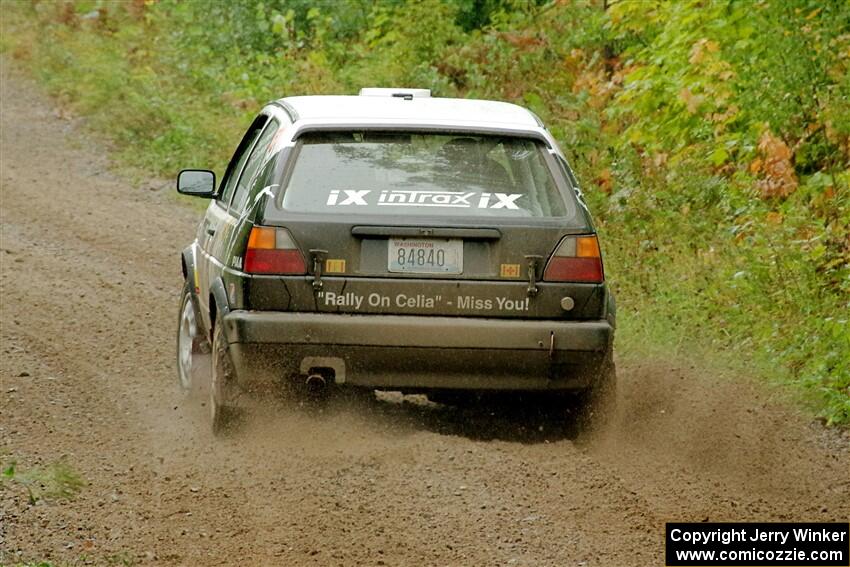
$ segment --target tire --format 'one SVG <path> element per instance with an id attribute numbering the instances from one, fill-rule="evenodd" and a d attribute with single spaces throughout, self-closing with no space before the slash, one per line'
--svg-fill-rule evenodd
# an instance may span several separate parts
<path id="1" fill-rule="evenodd" d="M 611 352 L 606 357 L 596 381 L 579 396 L 579 426 L 584 431 L 593 431 L 601 428 L 612 418 L 616 410 L 616 397 L 617 381 L 616 368 Z"/>
<path id="2" fill-rule="evenodd" d="M 209 379 L 208 374 L 210 345 L 200 326 L 200 319 L 196 301 L 190 283 L 186 281 L 181 295 L 180 306 L 178 313 L 177 338 L 176 344 L 177 352 L 177 377 L 181 390 L 188 396 L 197 397 L 208 384 Z"/>
<path id="3" fill-rule="evenodd" d="M 238 386 L 235 367 L 230 356 L 229 347 L 223 332 L 223 322 L 218 315 L 213 328 L 212 354 L 210 391 L 210 412 L 212 431 L 214 435 L 220 435 L 234 428 L 243 417 L 244 411 L 240 404 L 241 391 Z"/>

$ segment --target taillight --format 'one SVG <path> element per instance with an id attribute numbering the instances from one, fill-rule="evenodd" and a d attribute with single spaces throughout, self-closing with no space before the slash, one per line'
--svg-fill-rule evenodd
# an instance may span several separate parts
<path id="1" fill-rule="evenodd" d="M 547 265 L 544 275 L 544 281 L 557 282 L 577 282 L 600 283 L 604 281 L 602 261 L 598 241 L 595 235 L 589 236 L 567 236 L 561 242 Z"/>
<path id="2" fill-rule="evenodd" d="M 255 226 L 251 230 L 245 255 L 244 268 L 245 272 L 255 274 L 298 275 L 306 274 L 306 267 L 303 257 L 294 240 L 288 230 L 284 228 L 263 227 Z"/>

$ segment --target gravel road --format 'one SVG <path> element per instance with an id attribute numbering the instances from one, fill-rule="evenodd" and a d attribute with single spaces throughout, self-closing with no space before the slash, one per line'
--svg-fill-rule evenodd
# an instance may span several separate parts
<path id="1" fill-rule="evenodd" d="M 59 564 L 134 565 L 662 566 L 664 521 L 847 520 L 850 516 L 850 438 L 824 428 L 789 407 L 775 391 L 684 361 L 621 361 L 619 411 L 609 428 L 590 438 L 529 416 L 508 416 L 486 410 L 464 411 L 392 398 L 300 408 L 269 404 L 237 433 L 223 439 L 212 438 L 204 411 L 185 402 L 176 386 L 174 340 L 181 278 L 179 252 L 191 239 L 201 213 L 174 198 L 171 182 L 130 182 L 110 167 L 107 150 L 62 113 L 5 60 L 0 68 L 2 110 L 0 138 L 0 282 L 2 357 L 0 364 L 0 465 L 16 460 L 20 471 L 64 460 L 87 482 L 74 500 L 41 500 L 32 506 L 22 483 L 5 480 L 0 485 L 0 565 L 45 559 Z"/>

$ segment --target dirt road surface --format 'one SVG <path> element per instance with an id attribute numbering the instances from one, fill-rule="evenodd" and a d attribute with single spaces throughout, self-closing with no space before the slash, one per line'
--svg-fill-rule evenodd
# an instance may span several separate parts
<path id="1" fill-rule="evenodd" d="M 76 499 L 29 502 L 23 485 L 9 480 L 0 485 L 0 565 L 46 559 L 58 564 L 251 565 L 662 566 L 664 521 L 847 520 L 850 516 L 850 454 L 846 435 L 824 429 L 785 406 L 760 387 L 716 375 L 689 364 L 653 360 L 621 365 L 621 408 L 610 427 L 595 438 L 577 437 L 572 430 L 530 418 L 393 401 L 330 404 L 324 410 L 271 406 L 234 436 L 213 439 L 203 410 L 188 405 L 176 387 L 174 349 L 177 302 L 181 284 L 179 251 L 191 240 L 199 213 L 174 199 L 171 184 L 131 183 L 111 171 L 103 148 L 57 112 L 36 87 L 2 63 L 1 247 L 2 357 L 0 373 L 0 461 L 16 460 L 20 470 L 64 460 L 87 481 Z"/>

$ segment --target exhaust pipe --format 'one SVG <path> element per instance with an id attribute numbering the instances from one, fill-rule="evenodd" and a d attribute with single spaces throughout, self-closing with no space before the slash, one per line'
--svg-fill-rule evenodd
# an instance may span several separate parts
<path id="1" fill-rule="evenodd" d="M 313 392 L 317 392 L 323 390 L 326 386 L 327 383 L 325 378 L 321 375 L 316 373 L 312 373 L 306 378 L 305 383 L 309 390 Z"/>

